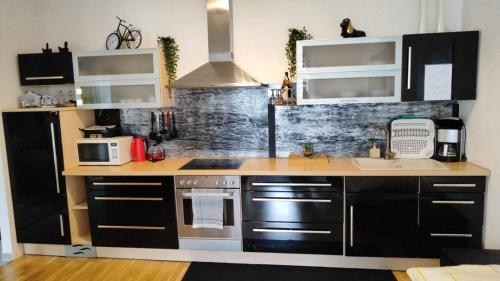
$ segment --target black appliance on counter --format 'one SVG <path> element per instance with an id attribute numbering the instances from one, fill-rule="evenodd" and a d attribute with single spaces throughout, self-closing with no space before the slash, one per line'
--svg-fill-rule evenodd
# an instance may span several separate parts
<path id="1" fill-rule="evenodd" d="M 437 134 L 436 141 L 434 158 L 439 161 L 448 162 L 459 162 L 466 161 L 465 151 L 466 135 L 466 129 L 463 120 L 456 117 L 449 117 L 436 120 L 436 124 Z"/>

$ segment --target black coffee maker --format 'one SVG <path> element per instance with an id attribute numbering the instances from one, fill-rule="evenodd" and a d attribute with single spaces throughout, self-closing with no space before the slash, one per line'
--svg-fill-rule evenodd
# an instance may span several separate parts
<path id="1" fill-rule="evenodd" d="M 445 118 L 439 119 L 435 122 L 437 131 L 436 137 L 436 141 L 434 158 L 439 161 L 448 162 L 459 162 L 466 161 L 465 151 L 466 133 L 465 124 L 461 119 L 454 117 Z"/>

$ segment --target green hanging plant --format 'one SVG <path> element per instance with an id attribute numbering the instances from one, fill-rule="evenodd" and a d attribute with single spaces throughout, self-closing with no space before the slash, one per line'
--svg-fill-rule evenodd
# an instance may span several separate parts
<path id="1" fill-rule="evenodd" d="M 293 79 L 296 75 L 296 41 L 301 40 L 309 40 L 314 37 L 310 34 L 309 34 L 306 28 L 302 26 L 302 29 L 292 28 L 288 28 L 288 40 L 286 44 L 285 50 L 288 63 L 288 68 L 290 76 Z"/>
<path id="2" fill-rule="evenodd" d="M 169 36 L 167 37 L 158 37 L 158 43 L 162 49 L 165 59 L 165 66 L 167 70 L 168 74 L 168 79 L 169 85 L 173 83 L 177 77 L 177 63 L 179 59 L 179 54 L 178 56 L 179 48 L 174 37 Z"/>

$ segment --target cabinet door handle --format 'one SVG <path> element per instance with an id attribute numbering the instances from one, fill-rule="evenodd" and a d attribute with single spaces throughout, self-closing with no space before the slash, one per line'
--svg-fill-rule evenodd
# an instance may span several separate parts
<path id="1" fill-rule="evenodd" d="M 354 206 L 352 205 L 350 205 L 350 247 L 354 247 Z"/>
<path id="2" fill-rule="evenodd" d="M 64 237 L 65 236 L 64 225 L 63 215 L 61 214 L 59 214 L 60 229 L 60 233 L 61 237 Z"/>
<path id="3" fill-rule="evenodd" d="M 258 232 L 277 233 L 291 233 L 310 234 L 321 234 L 330 235 L 332 231 L 328 230 L 309 230 L 305 229 L 301 230 L 295 229 L 278 229 L 258 228 L 253 228 L 253 232 Z"/>
<path id="4" fill-rule="evenodd" d="M 410 45 L 408 48 L 408 62 L 407 79 L 407 90 L 410 90 L 411 88 L 411 76 L 412 58 L 412 48 Z"/>
<path id="5" fill-rule="evenodd" d="M 471 238 L 474 236 L 471 234 L 467 233 L 461 234 L 463 233 L 430 233 L 430 236 L 433 237 L 449 237 L 466 238 Z"/>
<path id="6" fill-rule="evenodd" d="M 294 187 L 299 186 L 318 187 L 330 187 L 333 185 L 330 183 L 252 183 L 252 186 L 287 186 Z"/>
<path id="7" fill-rule="evenodd" d="M 95 200 L 104 201 L 163 201 L 163 198 L 159 197 L 94 197 Z"/>
<path id="8" fill-rule="evenodd" d="M 59 80 L 64 79 L 64 76 L 30 76 L 23 79 L 28 80 Z"/>
<path id="9" fill-rule="evenodd" d="M 164 230 L 167 228 L 165 227 L 144 226 L 132 226 L 114 225 L 98 225 L 97 227 L 100 229 L 113 229 L 132 230 Z"/>
<path id="10" fill-rule="evenodd" d="M 253 200 L 252 201 L 274 202 L 298 202 L 317 203 L 330 203 L 333 201 L 330 199 L 310 199 L 290 198 L 276 198 L 260 197 L 256 197 L 251 199 Z"/>
<path id="11" fill-rule="evenodd" d="M 54 123 L 51 122 L 50 124 L 51 136 L 51 140 L 53 152 L 53 161 L 55 174 L 56 186 L 56 190 L 58 194 L 61 193 L 59 179 L 58 160 L 56 148 L 55 131 L 54 127 Z"/>
<path id="12" fill-rule="evenodd" d="M 441 184 L 433 184 L 433 187 L 474 187 L 478 186 L 474 183 L 445 183 Z"/>
<path id="13" fill-rule="evenodd" d="M 162 186 L 162 183 L 154 182 L 93 182 L 92 185 L 97 186 Z"/>
<path id="14" fill-rule="evenodd" d="M 433 200 L 432 203 L 435 204 L 448 204 L 465 205 L 474 205 L 475 203 L 475 201 L 470 201 L 466 200 L 462 201 L 455 201 L 437 200 Z"/>

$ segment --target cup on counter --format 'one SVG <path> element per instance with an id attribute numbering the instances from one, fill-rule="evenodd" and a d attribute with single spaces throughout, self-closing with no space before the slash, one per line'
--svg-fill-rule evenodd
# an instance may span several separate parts
<path id="1" fill-rule="evenodd" d="M 144 138 L 133 138 L 131 146 L 132 160 L 135 162 L 141 162 L 146 160 L 145 155 L 145 145 Z"/>

